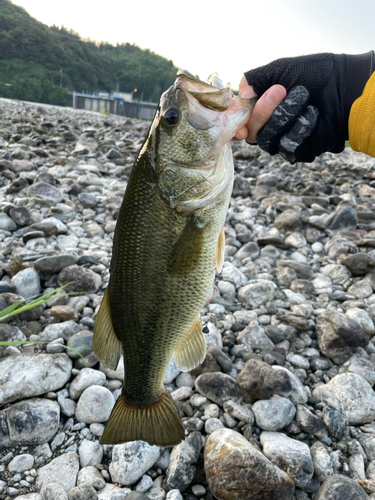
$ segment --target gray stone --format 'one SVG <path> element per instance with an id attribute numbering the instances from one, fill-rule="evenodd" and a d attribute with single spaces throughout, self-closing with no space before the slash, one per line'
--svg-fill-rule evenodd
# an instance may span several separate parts
<path id="1" fill-rule="evenodd" d="M 252 410 L 246 405 L 241 405 L 229 400 L 224 403 L 224 410 L 231 416 L 243 422 L 250 424 L 254 424 L 254 414 Z"/>
<path id="2" fill-rule="evenodd" d="M 142 441 L 136 441 L 113 446 L 112 454 L 112 462 L 110 463 L 109 470 L 113 481 L 122 485 L 130 485 L 134 484 L 142 477 L 145 472 L 149 470 L 160 457 L 160 448 L 156 446 L 151 446 L 147 443 Z"/>
<path id="3" fill-rule="evenodd" d="M 67 492 L 62 485 L 54 481 L 48 484 L 44 484 L 40 491 L 42 496 L 43 500 L 68 500 L 68 496 Z"/>
<path id="4" fill-rule="evenodd" d="M 62 194 L 60 190 L 49 184 L 42 182 L 37 182 L 30 186 L 27 190 L 27 197 L 36 197 L 46 202 L 47 202 L 47 206 L 51 206 L 55 204 L 60 202 L 62 198 Z"/>
<path id="5" fill-rule="evenodd" d="M 106 422 L 109 418 L 110 414 L 115 403 L 115 400 L 112 393 L 107 388 L 97 385 L 93 385 L 86 388 L 82 393 L 78 401 L 75 415 L 76 421 L 83 422 L 90 424 L 96 422 Z"/>
<path id="6" fill-rule="evenodd" d="M 97 492 L 95 490 L 92 486 L 88 485 L 79 485 L 79 486 L 72 488 L 69 493 L 68 500 L 97 500 L 98 498 Z"/>
<path id="7" fill-rule="evenodd" d="M 269 364 L 257 359 L 251 359 L 246 362 L 244 367 L 238 375 L 236 381 L 249 403 L 256 399 L 268 399 L 275 393 L 277 389 L 286 385 L 291 387 L 288 376 L 285 372 L 275 372 Z"/>
<path id="8" fill-rule="evenodd" d="M 196 466 L 202 445 L 202 437 L 200 433 L 196 431 L 191 433 L 187 438 L 178 445 L 174 447 L 171 453 L 169 466 L 166 472 L 165 482 L 167 490 L 179 489 L 182 493 L 189 486 L 194 477 L 196 470 Z"/>
<path id="9" fill-rule="evenodd" d="M 329 476 L 333 475 L 334 472 L 331 458 L 326 445 L 318 440 L 310 447 L 310 451 L 314 467 L 314 472 L 317 478 L 320 482 L 324 482 Z"/>
<path id="10" fill-rule="evenodd" d="M 352 373 L 344 373 L 335 376 L 326 384 L 321 385 L 315 388 L 313 392 L 313 397 L 325 403 L 335 409 L 346 415 L 351 425 L 356 425 L 370 422 L 375 419 L 375 393 L 368 382 L 359 375 Z"/>
<path id="11" fill-rule="evenodd" d="M 28 454 L 21 454 L 23 455 L 18 455 L 14 457 L 8 465 L 8 470 L 13 473 L 17 473 L 32 469 L 34 464 L 34 458 L 32 455 Z"/>
<path id="12" fill-rule="evenodd" d="M 5 350 L 7 346 L 5 345 L 1 345 L 1 342 L 5 342 L 26 341 L 26 337 L 20 329 L 15 326 L 7 324 L 0 323 L 0 357 Z"/>
<path id="13" fill-rule="evenodd" d="M 58 282 L 60 286 L 67 285 L 64 290 L 67 292 L 78 292 L 95 293 L 100 287 L 102 283 L 101 276 L 89 269 L 76 265 L 75 265 L 65 267 L 59 274 L 58 277 Z"/>
<path id="14" fill-rule="evenodd" d="M 102 475 L 96 467 L 92 466 L 88 466 L 80 469 L 77 479 L 77 486 L 84 485 L 88 485 L 93 487 L 97 490 L 104 488 L 106 483 Z"/>
<path id="15" fill-rule="evenodd" d="M 65 321 L 60 323 L 52 324 L 48 325 L 40 334 L 41 340 L 45 340 L 49 342 L 53 341 L 61 337 L 65 340 L 67 340 L 76 333 L 85 329 L 84 325 L 77 324 L 74 320 Z"/>
<path id="16" fill-rule="evenodd" d="M 266 431 L 276 431 L 282 429 L 291 423 L 296 413 L 296 409 L 292 402 L 285 398 L 277 396 L 273 396 L 270 400 L 260 400 L 253 404 L 252 409 L 254 413 L 257 426 Z"/>
<path id="17" fill-rule="evenodd" d="M 302 488 L 306 487 L 310 482 L 314 472 L 314 468 L 310 453 L 309 448 L 305 443 L 290 438 L 283 434 L 274 432 L 261 432 L 260 441 L 262 446 L 264 455 L 274 464 L 289 474 L 292 478 L 296 486 Z"/>
<path id="18" fill-rule="evenodd" d="M 225 427 L 222 421 L 218 418 L 210 418 L 206 420 L 205 425 L 205 430 L 206 434 L 210 434 L 215 431 L 221 428 L 223 428 Z"/>
<path id="19" fill-rule="evenodd" d="M 286 380 L 284 384 L 276 388 L 275 393 L 286 398 L 291 400 L 295 405 L 302 404 L 307 402 L 308 397 L 301 382 L 296 375 L 284 367 L 275 365 L 271 368 L 278 373 L 280 377 L 285 376 Z"/>
<path id="20" fill-rule="evenodd" d="M 164 378 L 164 384 L 170 384 L 181 372 L 181 371 L 177 366 L 174 360 L 174 356 L 173 355 L 168 365 Z"/>
<path id="21" fill-rule="evenodd" d="M 323 421 L 318 417 L 312 413 L 309 409 L 302 405 L 297 405 L 297 410 L 296 421 L 297 423 L 303 431 L 309 434 L 315 434 L 320 432 L 325 427 Z"/>
<path id="22" fill-rule="evenodd" d="M 79 469 L 79 462 L 78 455 L 74 452 L 71 451 L 57 457 L 48 464 L 42 467 L 38 471 L 38 475 L 35 483 L 38 488 L 42 488 L 44 485 L 48 485 L 52 483 L 57 483 L 61 485 L 67 493 L 76 485 L 77 476 Z"/>
<path id="23" fill-rule="evenodd" d="M 235 380 L 228 375 L 221 373 L 205 373 L 196 378 L 196 388 L 199 393 L 221 406 L 222 406 L 225 401 L 232 400 L 236 400 L 241 396 L 241 392 Z"/>
<path id="24" fill-rule="evenodd" d="M 17 229 L 17 225 L 16 224 L 12 219 L 13 218 L 9 217 L 6 213 L 0 213 L 0 230 L 3 230 L 12 232 L 16 230 Z"/>
<path id="25" fill-rule="evenodd" d="M 39 276 L 36 270 L 32 268 L 28 268 L 20 271 L 12 278 L 11 282 L 16 288 L 16 292 L 24 298 L 28 299 L 32 297 L 34 298 L 41 292 L 41 288 Z"/>
<path id="26" fill-rule="evenodd" d="M 11 356 L 4 359 L 0 360 L 0 404 L 4 404 L 28 397 L 36 396 L 60 389 L 70 379 L 72 367 L 72 363 L 66 354 L 38 354 L 37 356 L 22 354 L 18 356 Z M 32 377 L 24 375 L 32 373 Z"/>
<path id="27" fill-rule="evenodd" d="M 302 224 L 301 221 L 301 214 L 300 210 L 288 209 L 278 216 L 278 217 L 275 221 L 275 227 L 281 231 L 285 232 L 287 231 L 291 231 L 300 229 Z"/>
<path id="28" fill-rule="evenodd" d="M 236 342 L 240 344 L 244 344 L 250 347 L 255 350 L 258 349 L 272 349 L 275 347 L 272 341 L 268 337 L 265 333 L 263 328 L 257 323 L 253 322 L 247 327 L 239 333 L 237 337 Z"/>
<path id="29" fill-rule="evenodd" d="M 219 429 L 210 435 L 206 443 L 204 456 L 206 476 L 210 490 L 217 498 L 225 500 L 235 499 L 254 500 L 292 500 L 294 491 L 294 483 L 290 476 L 272 463 L 242 435 L 229 429 Z"/>
<path id="30" fill-rule="evenodd" d="M 365 492 L 357 482 L 343 475 L 332 475 L 326 479 L 319 489 L 314 498 L 314 500 L 367 500 L 367 495 Z"/>
<path id="31" fill-rule="evenodd" d="M 360 276 L 366 274 L 372 270 L 375 266 L 375 260 L 369 255 L 365 253 L 359 253 L 351 255 L 341 260 L 342 264 L 345 265 L 353 276 Z"/>
<path id="32" fill-rule="evenodd" d="M 357 322 L 362 328 L 367 335 L 371 336 L 374 334 L 375 330 L 374 324 L 369 314 L 364 310 L 359 308 L 353 307 L 355 308 L 350 308 L 345 311 L 346 316 Z"/>
<path id="33" fill-rule="evenodd" d="M 349 365 L 347 371 L 351 373 L 355 373 L 359 375 L 369 382 L 372 387 L 375 383 L 375 367 L 373 362 L 369 359 L 356 355 L 349 359 L 346 365 Z"/>
<path id="34" fill-rule="evenodd" d="M 67 353 L 70 358 L 75 359 L 80 357 L 78 353 L 85 357 L 89 355 L 93 350 L 92 345 L 93 333 L 89 330 L 83 330 L 79 332 L 74 334 L 68 339 L 67 346 L 73 350 L 67 350 Z"/>
<path id="35" fill-rule="evenodd" d="M 48 277 L 59 272 L 66 267 L 73 265 L 77 259 L 74 255 L 68 254 L 63 254 L 49 257 L 43 257 L 35 261 L 34 265 L 34 269 L 43 277 Z"/>
<path id="36" fill-rule="evenodd" d="M 250 280 L 248 284 L 238 290 L 238 300 L 243 303 L 248 304 L 252 307 L 255 308 L 272 301 L 274 298 L 276 286 L 272 281 L 258 279 L 256 280 Z"/>
<path id="37" fill-rule="evenodd" d="M 319 346 L 321 351 L 325 356 L 329 357 L 340 364 L 346 361 L 353 353 L 353 348 L 358 347 L 363 347 L 367 345 L 369 341 L 369 337 L 358 323 L 349 318 L 344 314 L 332 310 L 328 310 L 321 313 L 316 320 L 316 332 Z"/>
<path id="38" fill-rule="evenodd" d="M 329 434 L 338 439 L 341 438 L 349 423 L 347 416 L 343 413 L 336 410 L 328 406 L 323 409 L 323 420 L 329 432 Z"/>

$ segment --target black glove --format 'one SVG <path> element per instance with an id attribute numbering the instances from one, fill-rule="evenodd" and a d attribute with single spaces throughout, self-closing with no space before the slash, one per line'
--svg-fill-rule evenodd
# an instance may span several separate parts
<path id="1" fill-rule="evenodd" d="M 259 97 L 273 84 L 281 84 L 286 88 L 288 95 L 275 111 L 270 121 L 262 128 L 257 137 L 258 145 L 272 154 L 280 153 L 290 162 L 300 161 L 311 162 L 319 155 L 327 151 L 338 153 L 342 151 L 348 138 L 348 121 L 350 109 L 354 101 L 360 96 L 367 81 L 374 70 L 375 60 L 374 52 L 358 55 L 336 55 L 328 53 L 290 58 L 279 59 L 265 66 L 246 72 L 245 77 Z M 307 89 L 307 95 L 301 87 Z"/>

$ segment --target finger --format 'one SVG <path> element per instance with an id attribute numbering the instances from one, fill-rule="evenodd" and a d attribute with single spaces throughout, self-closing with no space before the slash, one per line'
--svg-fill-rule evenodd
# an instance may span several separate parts
<path id="1" fill-rule="evenodd" d="M 267 122 L 271 117 L 274 110 L 286 96 L 286 89 L 280 85 L 274 85 L 267 90 L 258 100 L 247 124 L 248 132 L 247 142 L 252 143 L 257 143 L 256 137 L 259 131 Z"/>
<path id="2" fill-rule="evenodd" d="M 236 131 L 235 137 L 232 139 L 237 140 L 242 140 L 247 138 L 248 134 L 248 128 L 245 126 L 242 127 Z"/>
<path id="3" fill-rule="evenodd" d="M 246 76 L 243 76 L 239 84 L 239 96 L 246 99 L 254 97 L 256 95 L 254 91 L 252 86 L 249 85 L 245 77 Z"/>

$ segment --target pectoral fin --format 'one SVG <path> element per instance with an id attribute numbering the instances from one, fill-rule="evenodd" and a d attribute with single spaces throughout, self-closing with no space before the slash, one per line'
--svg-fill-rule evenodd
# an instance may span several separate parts
<path id="1" fill-rule="evenodd" d="M 172 249 L 168 264 L 168 269 L 171 275 L 177 277 L 186 275 L 194 269 L 198 265 L 201 255 L 204 239 L 205 231 L 205 227 L 200 227 L 195 219 L 193 218 L 189 220 L 189 221 Z"/>
<path id="2" fill-rule="evenodd" d="M 225 234 L 224 227 L 223 227 L 220 233 L 218 243 L 216 259 L 216 265 L 217 273 L 221 273 L 222 267 L 223 267 L 225 251 Z"/>
<path id="3" fill-rule="evenodd" d="M 175 363 L 181 371 L 190 371 L 202 363 L 206 355 L 206 344 L 200 319 L 199 316 L 194 323 L 192 328 L 174 352 Z"/>
<path id="4" fill-rule="evenodd" d="M 95 353 L 100 361 L 110 368 L 116 370 L 122 351 L 122 345 L 120 341 L 117 337 L 113 328 L 110 308 L 109 299 L 109 290 L 107 287 L 94 325 L 93 348 Z"/>

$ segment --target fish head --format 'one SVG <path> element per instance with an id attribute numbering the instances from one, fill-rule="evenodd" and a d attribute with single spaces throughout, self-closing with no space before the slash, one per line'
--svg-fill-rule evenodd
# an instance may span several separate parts
<path id="1" fill-rule="evenodd" d="M 230 143 L 237 129 L 246 123 L 256 100 L 242 99 L 234 95 L 230 89 L 216 86 L 222 84 L 215 74 L 210 81 L 216 85 L 203 82 L 185 70 L 179 70 L 175 83 L 162 95 L 149 135 L 148 147 L 152 152 L 157 186 L 163 198 L 177 211 L 189 213 L 213 203 L 219 199 L 227 189 L 231 189 L 233 178 L 233 164 Z"/>

